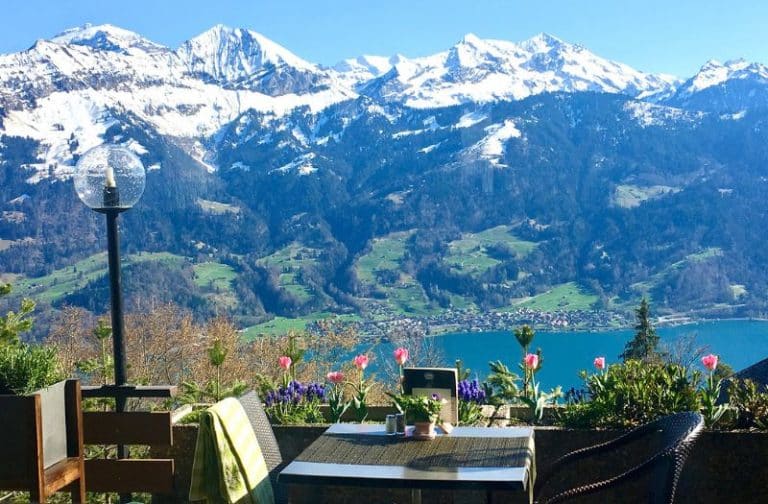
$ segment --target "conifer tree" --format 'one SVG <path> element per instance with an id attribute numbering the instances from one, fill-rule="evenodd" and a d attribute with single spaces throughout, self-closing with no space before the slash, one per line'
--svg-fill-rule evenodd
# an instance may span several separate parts
<path id="1" fill-rule="evenodd" d="M 21 333 L 28 331 L 32 328 L 32 322 L 31 315 L 35 308 L 35 304 L 31 299 L 22 299 L 20 309 L 18 313 L 10 311 L 5 315 L 0 317 L 0 344 L 15 344 L 21 341 L 19 337 Z M 0 298 L 11 293 L 11 285 L 0 283 Z"/>
<path id="2" fill-rule="evenodd" d="M 635 309 L 635 314 L 637 323 L 634 327 L 636 331 L 634 338 L 626 344 L 624 351 L 620 356 L 624 361 L 632 359 L 646 361 L 655 359 L 658 355 L 657 348 L 659 342 L 659 338 L 650 320 L 650 308 L 648 302 L 644 296 L 639 307 Z"/>

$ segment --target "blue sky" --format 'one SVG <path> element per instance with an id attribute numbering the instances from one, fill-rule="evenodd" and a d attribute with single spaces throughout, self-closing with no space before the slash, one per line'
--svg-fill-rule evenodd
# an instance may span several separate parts
<path id="1" fill-rule="evenodd" d="M 5 0 L 0 18 L 0 53 L 23 50 L 40 38 L 48 38 L 67 28 L 87 23 L 111 23 L 137 32 L 157 42 L 173 47 L 217 23 L 253 29 L 276 41 L 309 61 L 329 65 L 345 58 L 363 54 L 421 56 L 445 50 L 470 31 L 481 37 L 520 41 L 541 32 L 550 33 L 568 41 L 581 44 L 599 55 L 628 64 L 643 71 L 663 72 L 685 77 L 694 73 L 709 58 L 724 60 L 742 57 L 752 61 L 768 62 L 768 2 L 750 1 L 673 0 L 636 2 L 596 0 L 409 0 L 217 0 Z"/>

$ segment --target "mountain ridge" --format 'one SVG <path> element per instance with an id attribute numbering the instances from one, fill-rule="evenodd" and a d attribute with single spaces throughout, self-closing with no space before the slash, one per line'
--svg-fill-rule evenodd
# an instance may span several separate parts
<path id="1" fill-rule="evenodd" d="M 520 43 L 482 39 L 470 33 L 441 53 L 420 58 L 363 56 L 328 69 L 308 62 L 249 30 L 216 26 L 173 50 L 116 27 L 92 26 L 62 33 L 57 41 L 39 41 L 26 51 L 0 56 L 0 247 L 1 269 L 34 278 L 100 251 L 101 222 L 78 204 L 67 181 L 80 154 L 105 141 L 131 148 L 148 167 L 147 191 L 138 207 L 123 217 L 127 251 L 169 252 L 199 262 L 216 261 L 235 272 L 226 304 L 212 291 L 156 267 L 148 279 L 153 295 L 200 288 L 177 297 L 202 314 L 222 310 L 243 321 L 320 312 L 423 315 L 460 306 L 482 311 L 501 309 L 557 285 L 577 283 L 600 310 L 625 306 L 642 293 L 652 296 L 662 310 L 723 307 L 747 315 L 768 310 L 768 259 L 756 238 L 768 223 L 765 197 L 768 93 L 762 64 L 711 62 L 686 81 L 640 72 L 544 33 Z M 94 308 L 103 284 L 95 281 L 60 299 Z"/>

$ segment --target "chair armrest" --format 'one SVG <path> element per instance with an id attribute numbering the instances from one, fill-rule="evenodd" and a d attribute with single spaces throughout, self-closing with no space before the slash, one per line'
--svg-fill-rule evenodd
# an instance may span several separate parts
<path id="1" fill-rule="evenodd" d="M 541 477 L 537 484 L 543 486 L 559 468 L 569 463 L 587 458 L 593 455 L 609 452 L 615 448 L 632 442 L 640 438 L 649 432 L 657 429 L 648 426 L 641 426 L 630 431 L 614 439 L 594 445 L 576 450 L 562 456 L 554 461 Z"/>
<path id="2" fill-rule="evenodd" d="M 618 475 L 595 482 L 578 486 L 561 492 L 542 502 L 541 504 L 553 504 L 567 500 L 577 496 L 590 494 L 598 492 L 619 484 L 636 476 L 641 475 L 651 470 L 667 454 L 663 453 L 659 453 L 648 459 L 642 463 Z M 535 504 L 539 504 L 538 495 L 534 499 Z"/>

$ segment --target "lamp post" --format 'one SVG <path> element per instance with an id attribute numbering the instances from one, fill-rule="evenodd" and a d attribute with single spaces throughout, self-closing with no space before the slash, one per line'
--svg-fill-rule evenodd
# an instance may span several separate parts
<path id="1" fill-rule="evenodd" d="M 130 209 L 140 198 L 144 191 L 146 175 L 143 164 L 131 151 L 123 147 L 111 145 L 102 145 L 87 151 L 78 161 L 74 176 L 75 189 L 80 200 L 94 211 L 105 214 L 107 225 L 108 259 L 111 300 L 111 317 L 113 337 L 113 349 L 115 384 L 120 387 L 127 383 L 120 262 L 119 246 L 118 219 L 119 214 Z M 116 412 L 125 411 L 126 395 L 116 395 Z M 126 446 L 118 446 L 118 458 L 128 458 L 128 451 Z"/>

